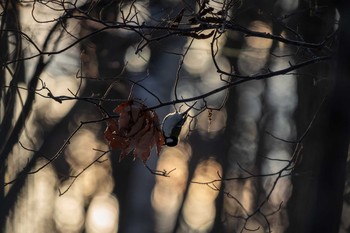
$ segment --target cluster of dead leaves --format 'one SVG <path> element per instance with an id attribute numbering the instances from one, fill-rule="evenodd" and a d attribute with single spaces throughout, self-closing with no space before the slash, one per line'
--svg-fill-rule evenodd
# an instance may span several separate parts
<path id="1" fill-rule="evenodd" d="M 147 107 L 143 104 L 132 100 L 119 104 L 114 110 L 114 112 L 119 114 L 118 120 L 111 118 L 107 120 L 107 127 L 104 133 L 104 135 L 110 146 L 114 149 L 121 149 L 121 154 L 119 160 L 120 161 L 128 155 L 135 156 L 133 158 L 140 157 L 145 164 L 148 159 L 152 148 L 156 146 L 158 155 L 159 155 L 161 148 L 164 143 L 163 135 L 161 130 L 158 115 L 152 110 L 147 110 Z"/>

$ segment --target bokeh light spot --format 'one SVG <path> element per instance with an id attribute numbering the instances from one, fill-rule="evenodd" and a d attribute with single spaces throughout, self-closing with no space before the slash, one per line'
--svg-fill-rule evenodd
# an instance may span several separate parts
<path id="1" fill-rule="evenodd" d="M 98 233 L 102 232 L 107 233 L 113 233 L 118 231 L 119 207 L 117 199 L 111 194 L 106 193 L 97 196 L 93 198 L 91 202 L 87 212 L 86 227 L 86 233 Z"/>

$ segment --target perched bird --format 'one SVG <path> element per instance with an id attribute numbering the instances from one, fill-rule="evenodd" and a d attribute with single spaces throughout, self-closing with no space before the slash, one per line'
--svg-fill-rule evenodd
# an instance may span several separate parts
<path id="1" fill-rule="evenodd" d="M 162 129 L 165 140 L 165 144 L 170 147 L 173 147 L 177 145 L 179 140 L 179 136 L 182 128 L 187 118 L 189 110 L 192 109 L 195 104 L 194 104 L 188 109 L 182 113 L 180 113 L 176 111 L 165 116 L 162 123 Z"/>

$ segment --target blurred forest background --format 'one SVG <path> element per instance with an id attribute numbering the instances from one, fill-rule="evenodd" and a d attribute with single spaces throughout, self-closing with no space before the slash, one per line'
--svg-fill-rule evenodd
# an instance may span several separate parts
<path id="1" fill-rule="evenodd" d="M 0 4 L 0 204 L 0 231 L 9 233 L 36 232 L 105 232 L 141 233 L 192 232 L 272 232 L 307 233 L 314 232 L 341 233 L 350 232 L 350 173 L 347 169 L 350 126 L 350 83 L 349 79 L 350 3 L 345 0 L 144 0 L 30 1 L 2 0 Z M 103 136 L 106 125 L 106 117 L 119 117 L 112 111 L 116 106 L 129 99 L 139 100 L 157 113 L 161 121 L 168 113 L 176 111 L 182 112 L 194 104 L 182 129 L 180 143 L 175 147 L 164 146 L 158 158 L 154 150 L 146 164 L 151 168 L 165 173 L 152 174 L 139 159 L 134 160 L 131 156 L 118 163 L 120 150 L 111 150 Z"/>

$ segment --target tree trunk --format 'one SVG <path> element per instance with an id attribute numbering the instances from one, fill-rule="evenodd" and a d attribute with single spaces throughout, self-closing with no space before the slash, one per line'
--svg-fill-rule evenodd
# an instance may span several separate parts
<path id="1" fill-rule="evenodd" d="M 349 41 L 350 39 L 350 17 L 348 13 L 350 9 L 350 3 L 347 1 L 339 1 L 338 8 L 340 12 L 339 39 L 339 47 L 337 57 L 337 67 L 334 88 L 331 96 L 329 110 L 329 120 L 324 143 L 325 156 L 322 162 L 320 172 L 318 179 L 316 202 L 315 210 L 313 215 L 313 219 L 310 232 L 322 232 L 337 233 L 339 230 L 340 221 L 342 210 L 344 188 L 346 173 L 346 163 L 349 145 L 350 127 L 350 109 L 349 105 L 350 101 L 350 63 L 348 58 L 350 49 Z"/>
<path id="2" fill-rule="evenodd" d="M 337 64 L 334 73 L 330 92 L 317 117 L 307 137 L 303 143 L 304 147 L 302 164 L 297 169 L 295 174 L 299 174 L 293 178 L 294 191 L 292 199 L 289 205 L 291 215 L 289 232 L 308 233 L 317 232 L 338 233 L 339 229 L 343 200 L 343 195 L 346 173 L 346 162 L 349 144 L 350 122 L 350 110 L 349 106 L 350 98 L 350 66 L 348 58 L 349 44 L 350 36 L 349 32 L 350 24 L 350 18 L 347 13 L 350 9 L 350 4 L 346 1 L 338 1 L 338 8 L 340 12 L 339 39 L 339 49 L 338 53 L 334 58 Z M 299 122 L 299 134 L 303 134 L 300 131 L 309 121 L 305 117 L 310 118 L 310 111 L 309 115 L 305 109 L 310 109 L 310 105 L 306 104 L 305 100 L 310 100 L 314 104 L 320 101 L 320 90 L 326 90 L 321 88 L 317 92 L 316 96 L 310 96 L 313 92 L 302 90 L 298 90 L 305 93 L 300 98 L 304 105 Z"/>

